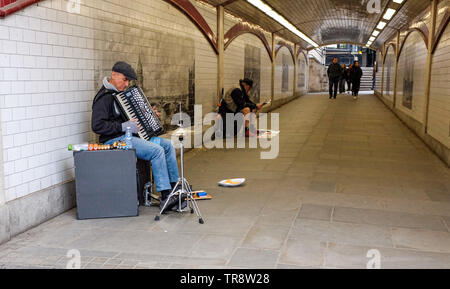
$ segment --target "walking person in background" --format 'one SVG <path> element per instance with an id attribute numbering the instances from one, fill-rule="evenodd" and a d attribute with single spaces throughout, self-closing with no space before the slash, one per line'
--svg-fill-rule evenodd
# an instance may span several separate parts
<path id="1" fill-rule="evenodd" d="M 356 100 L 358 97 L 359 92 L 360 88 L 361 79 L 363 74 L 362 70 L 359 66 L 359 62 L 355 61 L 354 66 L 351 73 L 352 87 L 352 94 L 354 99 Z"/>
<path id="2" fill-rule="evenodd" d="M 351 71 L 352 73 L 353 66 L 351 63 L 348 68 L 347 68 L 345 72 L 346 74 L 347 90 L 350 93 L 352 90 Z"/>
<path id="3" fill-rule="evenodd" d="M 332 63 L 329 67 L 327 71 L 328 76 L 329 80 L 329 93 L 330 97 L 328 98 L 332 99 L 332 98 L 336 99 L 339 82 L 341 78 L 342 74 L 342 68 L 338 63 L 338 58 L 334 58 Z M 334 87 L 334 92 L 333 90 Z"/>
<path id="4" fill-rule="evenodd" d="M 378 71 L 377 63 L 375 60 L 373 70 L 372 82 L 372 86 L 371 90 L 374 90 L 376 82 L 376 75 Z"/>
<path id="5" fill-rule="evenodd" d="M 346 72 L 346 65 L 344 64 L 342 64 L 342 72 L 341 77 L 339 83 L 339 92 L 340 94 L 345 92 L 345 88 L 346 78 L 347 77 Z"/>

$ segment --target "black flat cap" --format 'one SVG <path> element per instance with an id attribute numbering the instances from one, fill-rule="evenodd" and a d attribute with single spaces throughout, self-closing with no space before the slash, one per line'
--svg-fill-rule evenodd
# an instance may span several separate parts
<path id="1" fill-rule="evenodd" d="M 253 86 L 253 82 L 252 80 L 248 78 L 245 78 L 239 81 L 242 83 L 245 83 L 251 87 Z"/>
<path id="2" fill-rule="evenodd" d="M 116 72 L 121 73 L 131 80 L 137 80 L 137 77 L 135 72 L 133 68 L 128 63 L 120 61 L 121 62 L 118 62 L 113 66 L 112 71 Z"/>

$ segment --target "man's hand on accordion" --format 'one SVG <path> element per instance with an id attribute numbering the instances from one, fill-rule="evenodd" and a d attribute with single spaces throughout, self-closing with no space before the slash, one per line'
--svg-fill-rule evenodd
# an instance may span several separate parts
<path id="1" fill-rule="evenodd" d="M 136 119 L 132 119 L 127 122 L 123 123 L 122 124 L 122 131 L 126 132 L 127 127 L 130 127 L 132 132 L 132 133 L 137 134 L 140 129 L 140 125 L 137 121 Z"/>
<path id="2" fill-rule="evenodd" d="M 158 117 L 159 118 L 161 118 L 161 115 L 159 111 L 157 109 L 155 104 L 153 107 L 152 107 L 154 111 Z"/>

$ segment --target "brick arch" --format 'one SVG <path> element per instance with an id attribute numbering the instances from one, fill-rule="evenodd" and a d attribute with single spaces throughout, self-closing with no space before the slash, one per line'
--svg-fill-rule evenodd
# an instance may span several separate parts
<path id="1" fill-rule="evenodd" d="M 428 34 L 427 36 L 428 31 L 426 32 L 425 32 L 418 28 L 413 28 L 409 30 L 408 31 L 401 45 L 400 46 L 397 57 L 399 58 L 401 54 L 407 40 L 410 35 L 414 33 L 419 33 L 422 37 L 424 41 L 426 47 L 428 50 Z"/>
<path id="2" fill-rule="evenodd" d="M 300 54 L 304 54 L 303 55 L 307 63 L 309 62 L 307 55 L 302 49 L 299 49 L 297 52 L 296 57 L 298 61 L 298 58 Z"/>
<path id="3" fill-rule="evenodd" d="M 384 55 L 385 51 L 382 49 L 377 49 L 376 52 L 380 52 L 381 56 L 381 63 L 385 62 L 384 61 Z M 378 63 L 378 58 L 377 61 Z"/>
<path id="4" fill-rule="evenodd" d="M 434 53 L 439 43 L 442 36 L 450 21 L 450 12 L 447 8 L 447 11 L 437 31 L 436 36 L 434 40 L 433 46 L 431 52 Z"/>
<path id="5" fill-rule="evenodd" d="M 11 0 L 6 2 L 10 4 L 4 4 L 0 6 L 0 18 L 3 18 L 20 10 L 25 8 L 26 7 L 41 1 L 42 0 Z"/>
<path id="6" fill-rule="evenodd" d="M 383 55 L 383 65 L 384 65 L 386 58 L 387 55 L 390 47 L 392 47 L 393 50 L 394 48 L 394 55 L 397 60 L 397 55 L 395 49 L 396 51 L 396 45 L 392 43 L 390 43 L 386 48 Z"/>
<path id="7" fill-rule="evenodd" d="M 281 48 L 286 47 L 289 51 L 292 57 L 292 59 L 295 66 L 296 60 L 296 56 L 292 47 L 292 46 L 287 43 L 283 41 L 279 41 L 277 45 L 276 44 L 275 57 L 276 57 Z"/>
<path id="8" fill-rule="evenodd" d="M 210 44 L 214 50 L 217 55 L 218 53 L 218 47 L 217 38 L 212 30 L 204 18 L 192 3 L 188 0 L 164 0 L 174 7 L 187 16 L 192 23 L 200 30 Z"/>
<path id="9" fill-rule="evenodd" d="M 224 50 L 226 50 L 231 43 L 238 37 L 244 34 L 249 33 L 255 35 L 261 41 L 265 48 L 272 62 L 273 62 L 273 58 L 271 48 L 263 32 L 262 31 L 247 23 L 243 22 L 244 23 L 238 23 L 228 30 L 224 36 Z"/>

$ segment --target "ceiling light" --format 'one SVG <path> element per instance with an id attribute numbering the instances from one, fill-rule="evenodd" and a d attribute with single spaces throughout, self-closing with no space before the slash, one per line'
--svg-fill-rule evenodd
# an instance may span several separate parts
<path id="1" fill-rule="evenodd" d="M 376 38 L 372 36 L 373 37 L 368 38 L 370 39 L 368 40 L 373 42 Z"/>
<path id="2" fill-rule="evenodd" d="M 394 3 L 400 4 L 404 2 L 404 0 L 393 0 Z"/>
<path id="3" fill-rule="evenodd" d="M 376 37 L 380 34 L 380 31 L 376 30 L 371 34 Z"/>
<path id="4" fill-rule="evenodd" d="M 271 10 L 273 10 L 268 5 L 259 0 L 247 0 L 248 2 L 256 7 L 265 13 L 266 13 Z"/>
<path id="5" fill-rule="evenodd" d="M 273 10 L 271 7 L 260 0 L 247 0 L 247 2 L 251 4 L 279 23 L 287 29 L 299 37 L 313 46 L 317 48 L 319 45 L 310 38 L 301 32 L 293 25 L 282 16 Z"/>
<path id="6" fill-rule="evenodd" d="M 385 28 L 384 27 L 388 24 L 386 22 L 380 21 L 378 25 L 377 24 L 377 28 L 381 30 Z"/>
<path id="7" fill-rule="evenodd" d="M 383 18 L 387 20 L 391 20 L 391 19 L 394 15 L 396 12 L 396 10 L 391 8 L 388 8 L 386 12 L 383 17 Z"/>

